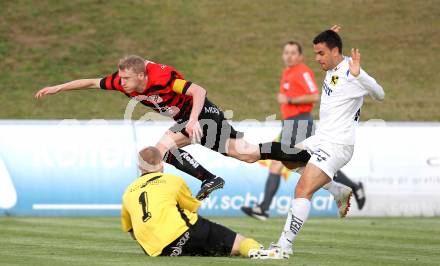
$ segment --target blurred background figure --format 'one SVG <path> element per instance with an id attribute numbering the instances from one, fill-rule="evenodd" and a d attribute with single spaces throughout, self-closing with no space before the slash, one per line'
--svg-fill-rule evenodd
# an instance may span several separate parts
<path id="1" fill-rule="evenodd" d="M 280 106 L 282 117 L 282 130 L 276 140 L 292 147 L 296 144 L 313 135 L 314 131 L 313 118 L 311 113 L 313 109 L 314 103 L 318 102 L 320 98 L 313 71 L 304 63 L 303 53 L 301 44 L 295 41 L 288 41 L 283 48 L 282 59 L 285 65 L 280 82 L 280 86 L 277 100 Z M 251 207 L 245 205 L 240 209 L 249 216 L 261 220 L 266 220 L 269 216 L 268 211 L 274 197 L 279 188 L 281 176 L 288 177 L 288 169 L 284 167 L 280 161 L 270 161 L 269 166 L 269 174 L 265 185 L 264 196 L 262 202 Z M 363 184 L 354 182 L 339 170 L 334 178 L 334 181 L 344 184 L 352 189 L 359 209 L 362 209 L 365 203 L 365 196 Z"/>

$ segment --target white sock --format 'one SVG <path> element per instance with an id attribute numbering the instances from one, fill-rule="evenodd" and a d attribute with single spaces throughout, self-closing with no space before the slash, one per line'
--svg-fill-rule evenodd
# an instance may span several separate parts
<path id="1" fill-rule="evenodd" d="M 334 181 L 333 180 L 323 186 L 323 188 L 327 190 L 335 197 L 339 194 L 338 184 Z"/>
<path id="2" fill-rule="evenodd" d="M 278 242 L 281 247 L 287 249 L 291 248 L 294 239 L 299 232 L 308 217 L 310 211 L 311 205 L 311 201 L 305 198 L 298 198 L 293 200 L 291 209 L 289 211 L 285 225 L 282 233 Z"/>

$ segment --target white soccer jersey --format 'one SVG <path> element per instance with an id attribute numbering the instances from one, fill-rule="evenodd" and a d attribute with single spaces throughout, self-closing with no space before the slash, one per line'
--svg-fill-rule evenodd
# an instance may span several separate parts
<path id="1" fill-rule="evenodd" d="M 355 139 L 355 129 L 357 127 L 364 95 L 370 94 L 374 98 L 380 100 L 384 99 L 384 93 L 382 87 L 362 69 L 359 76 L 355 77 L 350 74 L 348 61 L 352 59 L 344 56 L 344 60 L 334 69 L 327 71 L 323 84 L 321 97 L 320 110 L 320 121 L 317 129 L 316 136 L 329 142 L 339 144 L 354 145 Z"/>

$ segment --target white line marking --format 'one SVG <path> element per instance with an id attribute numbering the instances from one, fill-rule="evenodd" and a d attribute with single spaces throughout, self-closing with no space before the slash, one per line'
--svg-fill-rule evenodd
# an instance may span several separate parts
<path id="1" fill-rule="evenodd" d="M 121 204 L 33 204 L 32 208 L 35 210 L 120 210 L 121 208 Z"/>

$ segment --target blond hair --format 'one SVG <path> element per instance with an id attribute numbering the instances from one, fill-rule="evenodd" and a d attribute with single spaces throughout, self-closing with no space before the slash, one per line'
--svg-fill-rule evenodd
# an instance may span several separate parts
<path id="1" fill-rule="evenodd" d="M 137 74 L 143 73 L 146 74 L 145 61 L 144 59 L 136 55 L 129 55 L 119 60 L 118 69 L 121 70 L 132 70 Z"/>
<path id="2" fill-rule="evenodd" d="M 150 146 L 143 149 L 139 152 L 139 167 L 142 172 L 154 172 L 161 168 L 162 157 L 160 151 L 156 148 L 152 146 Z"/>

